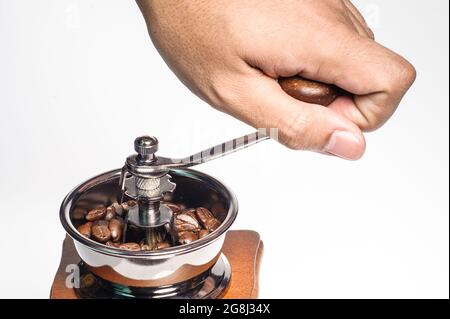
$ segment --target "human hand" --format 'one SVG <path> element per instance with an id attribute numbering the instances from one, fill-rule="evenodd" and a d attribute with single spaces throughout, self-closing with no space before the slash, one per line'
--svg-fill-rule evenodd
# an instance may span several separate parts
<path id="1" fill-rule="evenodd" d="M 345 0 L 284 0 L 137 0 L 148 26 L 149 33 L 156 47 L 169 66 L 186 86 L 196 94 L 214 107 L 257 128 L 278 128 L 279 141 L 290 148 L 316 151 L 335 155 L 348 159 L 358 159 L 364 154 L 365 142 L 362 132 L 377 129 L 393 114 L 401 99 L 415 80 L 415 68 L 402 57 L 377 43 L 373 39 L 373 33 L 367 26 L 362 16 L 350 2 Z M 353 94 L 353 97 L 339 97 L 327 107 L 296 100 L 283 91 L 277 81 L 278 77 L 287 77 L 299 75 L 305 78 L 335 85 Z"/>

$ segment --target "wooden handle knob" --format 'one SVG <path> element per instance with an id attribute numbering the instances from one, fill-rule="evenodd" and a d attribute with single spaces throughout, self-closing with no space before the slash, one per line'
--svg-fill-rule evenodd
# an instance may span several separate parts
<path id="1" fill-rule="evenodd" d="M 295 77 L 279 78 L 279 82 L 282 88 L 286 93 L 295 98 L 304 102 L 317 104 L 327 106 L 335 100 L 339 94 L 340 90 L 336 86 L 314 81 L 308 80 L 298 76 L 293 76 Z"/>

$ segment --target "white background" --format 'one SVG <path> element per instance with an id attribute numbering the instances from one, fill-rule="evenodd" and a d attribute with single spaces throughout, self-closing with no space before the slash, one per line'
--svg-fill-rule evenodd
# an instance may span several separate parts
<path id="1" fill-rule="evenodd" d="M 233 229 L 254 229 L 261 234 L 265 247 L 260 280 L 260 297 L 315 298 L 388 298 L 449 297 L 449 265 L 448 96 L 448 1 L 386 1 L 356 1 L 372 26 L 379 42 L 406 56 L 417 67 L 418 79 L 392 119 L 381 130 L 367 135 L 368 145 L 366 156 L 356 163 L 311 153 L 290 151 L 272 140 L 197 168 L 218 178 L 235 191 L 240 203 L 240 210 Z M 160 155 L 181 156 L 251 131 L 250 127 L 212 109 L 186 89 L 168 69 L 150 42 L 143 19 L 134 1 L 62 1 L 0 0 L 0 185 L 1 207 L 0 234 L 0 297 L 47 298 L 59 261 L 64 234 L 58 215 L 60 202 L 73 187 L 89 177 L 122 165 L 124 158 L 132 152 L 132 141 L 138 134 L 154 134 L 160 139 Z"/>

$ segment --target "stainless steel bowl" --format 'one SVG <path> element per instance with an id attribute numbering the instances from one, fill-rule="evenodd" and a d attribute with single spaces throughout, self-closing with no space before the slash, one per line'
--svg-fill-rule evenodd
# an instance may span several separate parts
<path id="1" fill-rule="evenodd" d="M 189 207 L 207 207 L 222 222 L 219 228 L 207 236 L 190 244 L 173 247 L 157 251 L 145 251 L 131 252 L 100 244 L 81 235 L 76 228 L 82 221 L 87 210 L 100 205 L 108 205 L 115 201 L 118 190 L 120 170 L 114 170 L 94 177 L 83 183 L 70 192 L 62 203 L 60 211 L 60 220 L 67 233 L 73 238 L 77 252 L 81 258 L 93 273 L 106 280 L 129 286 L 146 287 L 158 287 L 184 281 L 197 276 L 211 267 L 218 260 L 225 237 L 226 232 L 236 218 L 238 207 L 237 200 L 233 193 L 223 184 L 209 175 L 190 169 L 170 170 L 171 179 L 177 184 L 175 192 L 165 199 L 184 203 Z"/>

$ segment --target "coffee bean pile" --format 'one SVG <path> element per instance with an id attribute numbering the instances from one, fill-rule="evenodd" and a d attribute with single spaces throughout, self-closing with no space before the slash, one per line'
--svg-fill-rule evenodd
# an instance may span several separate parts
<path id="1" fill-rule="evenodd" d="M 140 233 L 136 226 L 128 225 L 128 230 L 131 235 L 126 238 L 131 237 L 135 241 L 123 242 L 125 227 L 125 218 L 130 208 L 134 207 L 138 202 L 131 200 L 121 204 L 115 203 L 106 207 L 98 207 L 89 211 L 84 217 L 85 221 L 76 229 L 84 236 L 102 244 L 113 247 L 130 251 L 151 250 L 159 250 L 173 246 L 172 245 L 166 234 L 160 236 L 156 244 L 152 247 L 146 244 L 143 238 L 145 236 Z M 203 207 L 193 208 L 188 208 L 184 205 L 166 201 L 161 203 L 166 205 L 173 211 L 175 227 L 178 235 L 178 245 L 188 244 L 196 240 L 203 238 L 218 228 L 221 223 L 208 209 Z M 133 226 L 135 234 L 133 236 Z"/>

